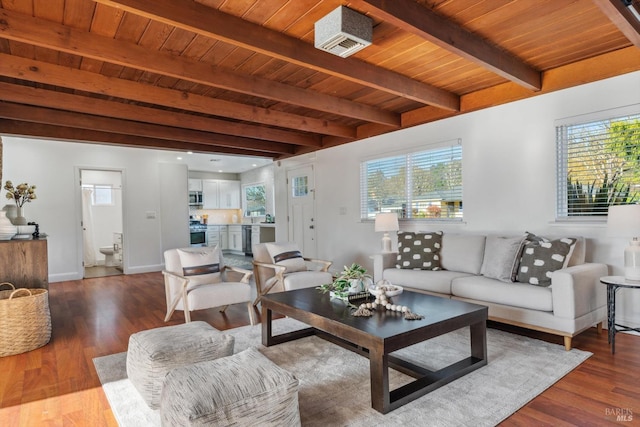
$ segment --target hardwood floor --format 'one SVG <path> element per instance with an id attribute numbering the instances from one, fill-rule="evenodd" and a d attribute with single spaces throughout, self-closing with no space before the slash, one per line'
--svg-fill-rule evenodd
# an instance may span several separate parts
<path id="1" fill-rule="evenodd" d="M 165 305 L 163 280 L 160 273 L 116 276 L 50 284 L 50 304 L 53 331 L 51 342 L 42 348 L 23 354 L 0 358 L 0 426 L 117 426 L 91 361 L 95 357 L 125 351 L 131 334 L 141 330 L 184 322 L 182 312 L 177 312 L 169 323 L 164 323 Z M 640 337 L 624 334 L 617 334 L 615 357 L 609 350 L 606 332 L 598 335 L 593 328 L 574 338 L 574 347 L 595 353 L 592 357 L 505 421 L 504 426 L 542 425 L 567 426 L 640 425 Z M 202 320 L 221 330 L 247 325 L 249 321 L 245 305 L 232 306 L 223 314 L 214 309 L 192 313 L 193 320 Z M 563 345 L 561 338 L 499 325 L 490 325 Z M 616 415 L 626 416 L 628 421 L 616 422 Z"/>

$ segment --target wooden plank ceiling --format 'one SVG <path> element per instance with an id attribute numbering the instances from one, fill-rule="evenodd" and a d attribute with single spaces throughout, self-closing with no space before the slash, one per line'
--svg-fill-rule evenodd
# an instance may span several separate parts
<path id="1" fill-rule="evenodd" d="M 203 152 L 264 156 L 277 159 L 310 152 L 363 138 L 621 74 L 640 70 L 640 22 L 622 0 L 317 0 L 0 0 L 0 134 Z M 314 23 L 342 4 L 373 19 L 373 44 L 345 59 L 314 49 Z"/>

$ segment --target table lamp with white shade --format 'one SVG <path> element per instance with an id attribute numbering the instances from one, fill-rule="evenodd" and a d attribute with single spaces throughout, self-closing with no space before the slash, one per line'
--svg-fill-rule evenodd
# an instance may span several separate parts
<path id="1" fill-rule="evenodd" d="M 625 248 L 624 257 L 625 279 L 636 281 L 640 281 L 640 205 L 636 204 L 630 205 L 620 205 L 610 206 L 608 211 L 607 226 L 608 235 L 616 237 L 631 237 L 630 245 Z"/>
<path id="2" fill-rule="evenodd" d="M 395 231 L 399 230 L 398 218 L 396 213 L 377 213 L 375 220 L 375 232 L 384 232 L 382 240 L 382 252 L 387 253 L 392 252 L 392 243 L 389 234 L 390 231 Z"/>

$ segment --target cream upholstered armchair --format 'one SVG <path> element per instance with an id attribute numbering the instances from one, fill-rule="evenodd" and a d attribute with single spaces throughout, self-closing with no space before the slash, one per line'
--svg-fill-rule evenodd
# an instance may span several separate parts
<path id="1" fill-rule="evenodd" d="M 328 261 L 308 258 L 304 257 L 295 243 L 262 243 L 253 246 L 253 258 L 254 274 L 257 292 L 257 297 L 253 304 L 254 306 L 258 304 L 262 296 L 272 291 L 285 291 L 318 286 L 332 282 L 333 278 L 328 269 L 332 263 Z"/>
<path id="2" fill-rule="evenodd" d="M 247 303 L 251 325 L 255 324 L 255 314 L 251 299 L 251 288 L 249 282 L 252 272 L 247 270 L 224 265 L 222 253 L 217 247 L 194 247 L 178 249 L 171 249 L 164 252 L 165 268 L 163 272 L 165 283 L 167 310 L 165 321 L 170 319 L 175 310 L 184 310 L 185 322 L 191 322 L 190 311 L 220 307 L 223 313 L 229 304 Z"/>

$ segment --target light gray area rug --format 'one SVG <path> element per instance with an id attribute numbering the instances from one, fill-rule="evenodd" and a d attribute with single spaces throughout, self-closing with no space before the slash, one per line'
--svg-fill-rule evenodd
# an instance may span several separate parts
<path id="1" fill-rule="evenodd" d="M 310 337 L 268 348 L 261 345 L 261 325 L 255 325 L 225 331 L 235 336 L 235 353 L 254 345 L 275 363 L 294 374 L 300 380 L 299 403 L 302 422 L 305 426 L 385 426 L 405 425 L 426 426 L 493 426 L 506 418 L 590 357 L 591 353 L 574 349 L 568 352 L 561 346 L 488 328 L 488 365 L 385 415 L 379 413 L 371 408 L 370 400 L 368 359 L 316 337 Z M 160 426 L 159 412 L 148 408 L 126 376 L 126 352 L 93 359 L 97 372 L 116 418 L 122 427 Z M 434 371 L 469 356 L 469 330 L 465 328 L 403 350 L 397 353 Z M 274 320 L 274 334 L 306 326 L 289 318 Z M 390 370 L 390 381 L 392 389 L 413 380 L 398 371 Z"/>

